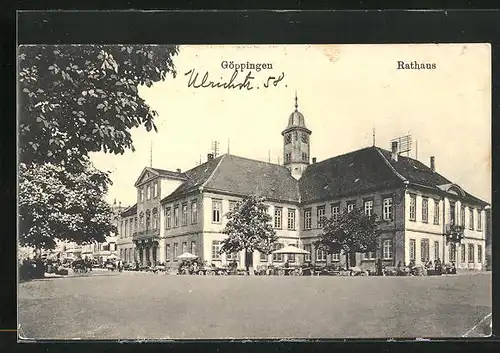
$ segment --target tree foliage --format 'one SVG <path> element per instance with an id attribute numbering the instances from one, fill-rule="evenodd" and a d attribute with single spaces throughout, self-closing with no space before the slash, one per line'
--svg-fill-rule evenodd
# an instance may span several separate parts
<path id="1" fill-rule="evenodd" d="M 372 214 L 371 216 L 365 215 L 362 209 L 356 208 L 349 212 L 345 209 L 338 217 L 336 221 L 333 217 L 324 220 L 322 231 L 315 243 L 315 247 L 324 250 L 330 254 L 342 251 L 346 254 L 351 254 L 357 252 L 361 253 L 371 251 L 375 251 L 377 247 L 380 234 L 378 223 L 378 215 Z"/>
<path id="2" fill-rule="evenodd" d="M 264 198 L 251 196 L 238 203 L 234 210 L 226 214 L 228 221 L 222 233 L 229 236 L 222 241 L 221 253 L 232 253 L 245 250 L 247 254 L 252 254 L 257 250 L 262 253 L 268 254 L 273 250 L 273 246 L 277 239 L 277 237 L 271 223 L 272 217 L 267 213 L 268 206 L 264 204 Z"/>
<path id="3" fill-rule="evenodd" d="M 106 237 L 117 230 L 111 222 L 112 210 L 109 204 L 104 201 L 103 197 L 107 191 L 110 181 L 107 173 L 100 172 L 87 163 L 85 170 L 81 173 L 68 172 L 63 166 L 59 166 L 49 163 L 28 166 L 24 163 L 20 163 L 19 192 L 19 240 L 21 246 L 29 246 L 41 249 L 53 249 L 56 244 L 56 240 L 73 241 L 79 244 L 86 244 L 94 241 L 104 242 Z"/>
<path id="4" fill-rule="evenodd" d="M 175 74 L 172 58 L 178 51 L 176 46 L 90 45 L 20 46 L 19 51 L 19 122 L 20 160 L 25 163 L 65 163 L 69 166 L 75 166 L 75 162 L 81 162 L 81 157 L 91 152 L 103 151 L 122 155 L 126 149 L 133 147 L 129 129 L 143 125 L 149 130 L 156 129 L 154 118 L 157 114 L 138 94 L 138 85 L 145 85 L 149 87 L 154 83 L 166 78 L 167 73 Z"/>
<path id="5" fill-rule="evenodd" d="M 153 120 L 157 114 L 138 94 L 138 86 L 143 85 L 150 87 L 154 83 L 165 79 L 168 73 L 176 74 L 172 59 L 178 52 L 177 46 L 112 45 L 51 45 L 47 46 L 21 46 L 18 51 L 19 69 L 18 115 L 19 119 L 19 224 L 21 245 L 43 248 L 53 248 L 57 239 L 81 243 L 104 240 L 113 230 L 110 206 L 105 203 L 103 198 L 111 181 L 108 175 L 93 168 L 88 159 L 88 153 L 102 151 L 122 155 L 126 149 L 133 149 L 130 129 L 144 125 L 147 130 L 157 130 Z"/>

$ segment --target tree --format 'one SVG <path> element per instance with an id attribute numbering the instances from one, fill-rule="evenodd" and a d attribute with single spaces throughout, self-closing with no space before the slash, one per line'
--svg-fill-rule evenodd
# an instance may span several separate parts
<path id="1" fill-rule="evenodd" d="M 273 246 L 277 239 L 277 237 L 271 223 L 272 218 L 267 212 L 268 206 L 264 204 L 264 198 L 252 196 L 239 202 L 236 208 L 232 211 L 226 214 L 228 220 L 225 229 L 221 232 L 229 236 L 222 241 L 220 253 L 232 253 L 245 250 L 245 265 L 249 274 L 253 275 L 253 253 L 257 250 L 262 253 L 268 254 L 273 250 Z"/>
<path id="2" fill-rule="evenodd" d="M 144 125 L 148 131 L 155 129 L 154 118 L 157 114 L 138 94 L 138 85 L 145 85 L 149 87 L 154 83 L 166 78 L 167 73 L 175 74 L 172 57 L 178 53 L 177 46 L 89 45 L 56 45 L 52 46 L 20 46 L 19 51 L 19 121 L 20 161 L 26 163 L 64 163 L 71 167 L 79 166 L 83 156 L 91 152 L 103 151 L 122 155 L 126 149 L 134 149 L 129 129 Z"/>
<path id="3" fill-rule="evenodd" d="M 324 220 L 322 232 L 314 243 L 315 247 L 325 251 L 329 254 L 343 252 L 346 256 L 347 269 L 349 266 L 349 256 L 357 252 L 362 253 L 370 251 L 375 251 L 377 247 L 380 231 L 378 226 L 377 215 L 373 214 L 369 216 L 364 213 L 362 209 L 354 209 L 351 211 L 344 210 L 335 221 L 333 217 Z"/>
<path id="4" fill-rule="evenodd" d="M 113 45 L 53 45 L 49 46 L 20 46 L 19 51 L 19 156 L 20 244 L 42 248 L 54 248 L 56 239 L 78 242 L 103 241 L 106 235 L 113 231 L 109 205 L 104 202 L 103 198 L 110 183 L 109 175 L 93 168 L 89 162 L 88 153 L 101 151 L 122 155 L 126 149 L 133 149 L 130 129 L 143 125 L 149 131 L 156 128 L 153 118 L 158 115 L 138 94 L 138 85 L 152 86 L 154 82 L 166 79 L 167 73 L 176 74 L 172 59 L 178 52 L 177 46 Z"/>
<path id="5" fill-rule="evenodd" d="M 103 242 L 111 233 L 117 231 L 115 227 L 111 222 L 112 214 L 111 206 L 104 201 L 103 197 L 107 191 L 110 181 L 107 173 L 100 172 L 87 163 L 84 172 L 78 174 L 66 171 L 63 166 L 47 163 L 28 169 L 26 164 L 21 163 L 19 181 L 19 241 L 21 246 L 29 246 L 38 249 L 53 249 L 56 245 L 56 240 L 67 241 L 73 241 L 79 244 L 87 244 L 94 241 Z"/>

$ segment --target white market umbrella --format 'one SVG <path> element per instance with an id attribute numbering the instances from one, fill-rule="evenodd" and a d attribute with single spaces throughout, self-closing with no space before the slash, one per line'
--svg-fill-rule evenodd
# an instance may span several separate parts
<path id="1" fill-rule="evenodd" d="M 189 252 L 185 252 L 177 257 L 178 259 L 185 260 L 190 260 L 198 258 L 198 256 L 190 253 Z"/>
<path id="2" fill-rule="evenodd" d="M 276 254 L 310 254 L 310 252 L 303 249 L 301 249 L 292 245 L 290 245 L 283 248 L 276 250 L 271 253 Z"/>

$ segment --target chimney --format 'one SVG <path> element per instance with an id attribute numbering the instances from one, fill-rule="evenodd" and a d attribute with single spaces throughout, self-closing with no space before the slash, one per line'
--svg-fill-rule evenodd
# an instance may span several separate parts
<path id="1" fill-rule="evenodd" d="M 432 156 L 430 158 L 430 167 L 432 171 L 435 171 L 435 158 L 436 157 Z"/>
<path id="2" fill-rule="evenodd" d="M 316 157 L 313 157 L 312 160 L 312 164 L 315 164 L 317 160 Z"/>
<path id="3" fill-rule="evenodd" d="M 181 173 L 181 169 L 177 168 L 177 173 L 181 174 L 179 173 Z"/>
<path id="4" fill-rule="evenodd" d="M 207 159 L 208 161 L 213 159 L 214 157 L 215 156 L 211 153 L 207 154 Z"/>
<path id="5" fill-rule="evenodd" d="M 398 161 L 398 143 L 397 141 L 393 141 L 391 147 L 392 148 L 391 159 L 395 161 Z"/>

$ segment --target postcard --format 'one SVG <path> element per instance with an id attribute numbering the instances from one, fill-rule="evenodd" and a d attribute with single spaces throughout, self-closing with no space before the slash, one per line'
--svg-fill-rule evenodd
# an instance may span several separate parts
<path id="1" fill-rule="evenodd" d="M 316 45 L 28 45 L 18 48 L 18 214 L 18 341 L 44 340 L 243 339 L 316 339 L 485 337 L 491 334 L 492 297 L 491 292 L 491 46 L 487 43 L 444 44 Z"/>

